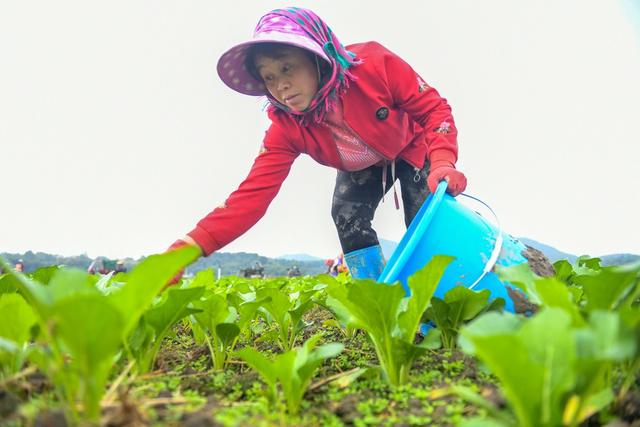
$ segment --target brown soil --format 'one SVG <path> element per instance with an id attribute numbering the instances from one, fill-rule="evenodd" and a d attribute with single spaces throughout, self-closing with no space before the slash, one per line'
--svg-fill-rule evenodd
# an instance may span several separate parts
<path id="1" fill-rule="evenodd" d="M 211 382 L 211 377 L 204 375 L 190 375 L 182 377 L 180 384 L 182 388 L 194 391 L 201 394 L 205 394 L 209 393 L 212 387 Z M 159 397 L 169 397 L 167 396 L 161 396 L 159 393 Z M 210 375 L 214 375 L 213 373 Z"/>
<path id="2" fill-rule="evenodd" d="M 431 415 L 435 419 L 439 420 L 446 417 L 447 411 L 447 407 L 456 399 L 452 396 L 449 395 L 438 398 L 437 401 L 444 402 L 444 404 L 436 405 L 435 409 Z M 441 423 L 440 425 L 450 426 L 450 424 Z M 442 387 L 446 386 L 445 384 L 441 384 Z"/>
<path id="3" fill-rule="evenodd" d="M 215 410 L 218 406 L 218 402 L 215 397 L 209 396 L 207 403 L 199 410 L 195 412 L 184 414 L 182 418 L 182 425 L 186 427 L 221 427 L 222 425 L 214 419 L 213 414 Z"/>
<path id="4" fill-rule="evenodd" d="M 339 402 L 331 402 L 330 406 L 337 403 L 337 407 L 331 408 L 336 415 L 347 425 L 353 425 L 356 419 L 360 418 L 360 413 L 357 409 L 357 405 L 360 403 L 361 399 L 357 396 L 353 394 L 350 394 L 341 399 Z"/>
<path id="5" fill-rule="evenodd" d="M 640 420 L 640 390 L 634 390 L 626 393 L 622 399 L 616 404 L 616 413 L 624 420 L 629 422 L 636 421 Z"/>
<path id="6" fill-rule="evenodd" d="M 10 392 L 4 390 L 0 390 L 0 418 L 4 419 L 8 418 L 14 414 L 17 410 L 20 404 L 20 400 L 17 396 Z"/>
<path id="7" fill-rule="evenodd" d="M 188 354 L 187 357 L 187 361 L 196 361 L 203 356 L 210 357 L 209 349 L 208 349 L 206 345 L 202 344 L 204 345 L 195 345 L 195 349 L 194 347 Z"/>
<path id="8" fill-rule="evenodd" d="M 483 397 L 492 403 L 496 408 L 503 409 L 508 405 L 504 397 L 500 392 L 498 387 L 494 384 L 487 384 L 481 389 L 480 393 Z"/>
<path id="9" fill-rule="evenodd" d="M 242 398 L 246 397 L 246 392 L 252 389 L 254 383 L 260 381 L 260 375 L 253 370 L 247 370 L 231 378 L 230 378 L 221 390 L 221 393 L 225 395 L 231 393 L 237 386 L 242 392 Z"/>
<path id="10" fill-rule="evenodd" d="M 303 315 L 303 321 L 309 325 L 302 331 L 302 337 L 296 341 L 302 342 L 319 333 L 325 333 L 329 328 L 323 325 L 324 322 L 335 318 L 330 311 L 323 307 L 316 305 Z"/>
<path id="11" fill-rule="evenodd" d="M 556 273 L 552 264 L 548 258 L 540 251 L 530 246 L 526 245 L 526 249 L 521 254 L 526 258 L 531 269 L 537 276 L 544 277 L 554 277 Z M 514 304 L 514 308 L 515 312 L 520 314 L 531 315 L 537 312 L 539 307 L 529 301 L 526 295 L 521 290 L 508 286 L 506 287 L 507 291 Z"/>
<path id="12" fill-rule="evenodd" d="M 31 391 L 38 394 L 42 393 L 46 390 L 54 390 L 52 385 L 44 373 L 38 371 L 28 376 L 27 379 L 30 386 Z"/>
<path id="13" fill-rule="evenodd" d="M 552 264 L 546 256 L 540 251 L 525 244 L 526 248 L 521 254 L 527 259 L 532 271 L 537 275 L 541 277 L 554 277 L 556 273 L 554 268 Z"/>
<path id="14" fill-rule="evenodd" d="M 514 288 L 510 286 L 505 286 L 508 294 L 512 301 L 513 301 L 515 313 L 529 315 L 531 315 L 537 312 L 539 308 L 538 306 L 530 302 L 522 291 Z"/>
<path id="15" fill-rule="evenodd" d="M 431 352 L 429 358 L 418 358 L 414 364 L 413 369 L 417 371 L 424 370 L 442 370 L 442 366 L 445 362 L 452 363 L 450 362 L 462 361 L 463 369 L 458 372 L 448 372 L 448 374 L 452 380 L 460 380 L 466 378 L 474 380 L 478 379 L 478 371 L 477 364 L 474 358 L 465 354 L 458 349 L 455 349 L 450 352 L 440 351 Z"/>
<path id="16" fill-rule="evenodd" d="M 15 387 L 11 390 L 17 394 L 20 399 L 27 400 L 33 396 L 38 395 L 53 389 L 52 385 L 43 373 L 37 371 L 25 377 L 15 381 Z"/>
<path id="17" fill-rule="evenodd" d="M 181 353 L 166 345 L 163 350 L 157 354 L 154 366 L 156 370 L 159 370 L 163 372 L 170 372 L 176 368 L 176 366 L 183 362 L 184 362 L 184 354 Z"/>
<path id="18" fill-rule="evenodd" d="M 64 412 L 61 410 L 48 410 L 39 413 L 34 422 L 33 427 L 67 427 L 68 425 Z"/>
<path id="19" fill-rule="evenodd" d="M 114 410 L 106 412 L 103 421 L 103 427 L 142 427 L 148 425 L 147 419 L 140 410 L 137 404 L 130 399 L 128 392 L 127 390 L 119 394 L 120 405 Z"/>

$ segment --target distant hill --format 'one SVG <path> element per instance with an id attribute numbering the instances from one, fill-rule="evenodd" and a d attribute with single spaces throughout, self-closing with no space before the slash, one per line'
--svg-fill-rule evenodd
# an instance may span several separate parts
<path id="1" fill-rule="evenodd" d="M 578 256 L 560 251 L 553 247 L 536 241 L 535 240 L 523 237 L 517 238 L 523 243 L 535 248 L 541 251 L 550 259 L 552 263 L 563 259 L 567 260 L 571 263 L 575 262 Z M 605 266 L 614 265 L 620 265 L 629 263 L 640 260 L 640 255 L 625 253 L 620 254 L 616 254 L 598 255 L 588 254 L 592 257 L 599 257 L 601 260 L 601 265 Z"/>
<path id="2" fill-rule="evenodd" d="M 287 270 L 296 265 L 303 275 L 314 275 L 326 272 L 326 267 L 322 258 L 302 253 L 285 255 L 275 258 L 265 257 L 255 253 L 230 253 L 220 252 L 198 260 L 187 268 L 187 273 L 192 274 L 203 269 L 212 268 L 217 272 L 219 268 L 223 276 L 240 275 L 240 270 L 254 266 L 256 262 L 260 262 L 264 268 L 267 275 L 271 277 L 278 276 L 286 276 Z M 86 270 L 93 259 L 84 254 L 76 256 L 62 256 L 39 252 L 28 251 L 24 253 L 0 253 L 2 257 L 12 265 L 20 259 L 24 261 L 26 271 L 31 272 L 41 267 L 61 264 Z M 526 237 L 519 237 L 518 240 L 541 251 L 553 262 L 564 259 L 572 263 L 577 259 L 576 255 L 561 251 L 551 246 Z M 623 253 L 621 254 L 609 254 L 599 256 L 603 265 L 620 265 L 640 260 L 640 255 Z M 380 238 L 380 243 L 385 257 L 388 261 L 399 243 L 388 239 Z M 125 265 L 129 271 L 142 259 L 125 258 Z"/>
<path id="3" fill-rule="evenodd" d="M 276 257 L 276 259 L 288 260 L 299 261 L 323 261 L 323 259 L 322 258 L 303 253 L 300 253 L 296 254 L 287 254 Z"/>
<path id="4" fill-rule="evenodd" d="M 524 244 L 530 246 L 543 252 L 552 263 L 561 260 L 567 260 L 571 263 L 574 263 L 578 256 L 571 254 L 567 253 L 559 250 L 549 245 L 544 244 L 532 239 L 524 237 L 517 237 L 518 240 Z"/>
<path id="5" fill-rule="evenodd" d="M 279 256 L 275 259 L 282 260 L 305 261 L 324 261 L 324 258 L 322 258 L 304 253 L 300 253 L 296 254 L 290 254 Z M 379 240 L 385 259 L 389 259 L 391 255 L 397 247 L 398 243 L 389 239 L 379 238 Z"/>
<path id="6" fill-rule="evenodd" d="M 640 255 L 631 254 L 627 253 L 621 254 L 613 254 L 601 256 L 601 265 L 605 266 L 612 265 L 619 265 L 631 263 L 640 260 Z"/>
<path id="7" fill-rule="evenodd" d="M 518 237 L 517 239 L 523 243 L 543 252 L 549 259 L 553 263 L 559 260 L 567 260 L 573 264 L 579 256 L 573 254 L 561 251 L 551 246 L 526 237 Z M 601 259 L 601 265 L 605 266 L 614 265 L 620 265 L 629 263 L 640 260 L 640 255 L 625 253 L 619 254 L 610 254 L 597 256 Z M 387 261 L 398 245 L 398 242 L 382 238 L 380 240 L 382 249 Z"/>
<path id="8" fill-rule="evenodd" d="M 85 254 L 74 256 L 63 256 L 39 252 L 28 251 L 24 253 L 0 253 L 1 256 L 11 265 L 15 265 L 19 260 L 23 261 L 26 272 L 32 272 L 42 267 L 54 265 L 64 265 L 85 270 L 87 269 L 93 260 Z M 131 258 L 125 258 L 124 262 L 126 269 L 131 269 L 138 261 Z"/>
<path id="9" fill-rule="evenodd" d="M 577 256 L 557 250 L 551 246 L 543 244 L 532 239 L 520 237 L 518 240 L 541 251 L 553 262 L 562 259 L 568 259 L 572 264 L 577 258 Z M 386 259 L 389 259 L 397 247 L 399 243 L 388 239 L 380 238 L 380 243 Z"/>
<path id="10" fill-rule="evenodd" d="M 326 267 L 323 260 L 319 259 L 307 261 L 269 258 L 253 253 L 229 253 L 219 252 L 199 260 L 187 267 L 186 273 L 191 274 L 204 269 L 211 268 L 217 272 L 219 268 L 223 276 L 239 275 L 241 269 L 254 266 L 256 262 L 260 262 L 263 266 L 267 275 L 271 277 L 276 276 L 285 276 L 288 269 L 296 265 L 303 275 L 313 275 L 326 272 Z M 26 272 L 32 272 L 41 267 L 53 265 L 65 265 L 86 270 L 94 259 L 84 255 L 68 257 L 49 254 L 48 253 L 27 251 L 26 253 L 0 253 L 2 257 L 12 265 L 21 259 L 24 263 Z M 125 267 L 130 270 L 143 259 L 136 259 L 125 258 Z"/>

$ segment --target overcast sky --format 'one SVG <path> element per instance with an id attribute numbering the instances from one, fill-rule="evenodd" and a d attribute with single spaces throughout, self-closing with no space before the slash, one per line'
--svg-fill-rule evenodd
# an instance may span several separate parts
<path id="1" fill-rule="evenodd" d="M 0 177 L 3 190 L 0 208 L 0 252 L 42 251 L 66 255 L 80 254 L 135 257 L 162 251 L 235 190 L 248 171 L 268 125 L 262 99 L 237 94 L 222 84 L 214 70 L 218 58 L 228 47 L 249 37 L 260 16 L 274 8 L 293 4 L 279 1 L 211 1 L 125 0 L 95 1 L 0 1 Z M 450 102 L 459 131 L 460 169 L 469 177 L 467 192 L 491 204 L 509 234 L 529 237 L 572 253 L 598 255 L 617 252 L 640 253 L 640 105 L 640 8 L 638 0 L 456 1 L 326 1 L 297 1 L 326 20 L 344 44 L 375 39 L 400 55 Z M 263 220 L 222 251 L 248 251 L 270 256 L 302 252 L 329 258 L 340 251 L 330 212 L 335 171 L 301 155 Z M 378 211 L 374 225 L 381 237 L 399 241 L 404 231 L 402 214 L 388 200 Z"/>

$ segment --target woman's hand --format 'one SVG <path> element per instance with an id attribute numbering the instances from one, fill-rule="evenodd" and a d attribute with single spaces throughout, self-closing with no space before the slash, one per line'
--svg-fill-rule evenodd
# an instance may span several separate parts
<path id="1" fill-rule="evenodd" d="M 456 169 L 453 164 L 449 162 L 437 164 L 432 164 L 427 179 L 427 185 L 431 193 L 434 193 L 440 181 L 444 179 L 448 183 L 447 192 L 455 197 L 465 190 L 467 183 L 465 175 Z"/>
<path id="2" fill-rule="evenodd" d="M 181 239 L 176 240 L 165 252 L 169 252 L 175 250 L 177 250 L 186 246 L 190 245 L 198 247 L 200 249 L 200 253 L 202 256 L 202 250 L 196 242 L 189 236 L 186 236 Z M 184 269 L 181 269 L 167 284 L 164 289 L 171 286 L 175 285 L 179 283 L 184 273 Z"/>

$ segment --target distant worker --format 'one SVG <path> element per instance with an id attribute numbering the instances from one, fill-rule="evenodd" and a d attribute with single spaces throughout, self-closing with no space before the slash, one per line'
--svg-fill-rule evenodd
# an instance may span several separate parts
<path id="1" fill-rule="evenodd" d="M 120 259 L 122 260 L 118 260 L 115 267 L 115 272 L 118 273 L 124 273 L 128 270 L 127 269 L 125 265 L 124 260 Z"/>
<path id="2" fill-rule="evenodd" d="M 338 274 L 342 273 L 346 273 L 350 271 L 348 266 L 345 260 L 344 254 L 340 253 L 338 257 L 338 262 L 336 267 Z"/>
<path id="3" fill-rule="evenodd" d="M 17 263 L 15 265 L 15 271 L 20 272 L 24 272 L 24 263 L 22 259 L 19 259 Z"/>
<path id="4" fill-rule="evenodd" d="M 335 259 L 331 258 L 324 261 L 326 262 L 324 263 L 327 268 L 325 274 L 331 274 L 332 269 L 334 261 L 334 260 Z"/>
<path id="5" fill-rule="evenodd" d="M 101 274 L 107 274 L 113 272 L 117 273 L 122 272 L 126 272 L 127 270 L 123 260 L 116 261 L 101 257 L 97 257 L 90 265 L 87 269 L 87 273 L 94 274 L 98 273 Z"/>
<path id="6" fill-rule="evenodd" d="M 264 272 L 264 268 L 260 262 L 256 261 L 253 267 L 249 267 L 240 270 L 242 277 L 249 278 L 263 278 L 265 277 Z"/>
<path id="7" fill-rule="evenodd" d="M 327 264 L 329 267 L 327 273 L 333 276 L 336 276 L 341 273 L 349 271 L 344 259 L 344 254 L 340 253 L 340 254 L 332 260 L 327 260 L 326 266 Z M 331 261 L 331 265 L 327 262 Z"/>
<path id="8" fill-rule="evenodd" d="M 287 276 L 290 277 L 297 277 L 301 276 L 301 273 L 297 265 L 295 265 L 290 268 L 290 269 L 287 270 Z"/>
<path id="9" fill-rule="evenodd" d="M 99 258 L 95 258 L 97 259 L 93 260 L 87 270 L 87 272 L 91 274 L 102 273 L 104 270 L 103 261 Z"/>

